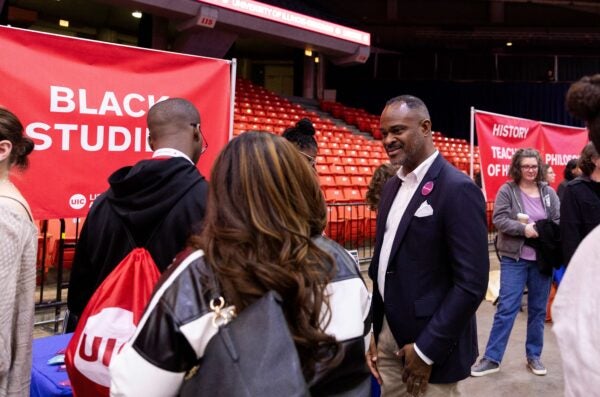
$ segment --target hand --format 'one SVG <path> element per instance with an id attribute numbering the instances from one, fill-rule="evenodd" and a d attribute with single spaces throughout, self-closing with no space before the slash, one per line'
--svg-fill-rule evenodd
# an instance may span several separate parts
<path id="1" fill-rule="evenodd" d="M 423 361 L 416 352 L 413 344 L 408 344 L 403 346 L 397 354 L 400 359 L 404 359 L 404 369 L 402 375 L 403 382 L 407 384 L 407 392 L 415 397 L 424 394 L 427 388 L 431 373 L 432 367 Z"/>
<path id="2" fill-rule="evenodd" d="M 539 236 L 535 228 L 535 223 L 530 223 L 525 226 L 525 237 L 530 238 L 538 238 Z"/>
<path id="3" fill-rule="evenodd" d="M 377 348 L 375 343 L 375 339 L 372 334 L 368 351 L 366 353 L 366 358 L 367 364 L 372 374 L 380 385 L 383 383 L 380 375 L 377 368 Z"/>

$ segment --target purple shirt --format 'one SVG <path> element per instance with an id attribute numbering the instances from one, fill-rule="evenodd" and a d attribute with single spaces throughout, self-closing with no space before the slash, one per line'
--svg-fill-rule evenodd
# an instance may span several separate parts
<path id="1" fill-rule="evenodd" d="M 523 209 L 526 214 L 529 215 L 529 223 L 535 222 L 542 219 L 546 219 L 547 217 L 545 210 L 540 197 L 533 197 L 529 196 L 522 191 L 521 192 L 521 198 L 523 205 Z M 536 253 L 535 249 L 527 245 L 523 245 L 520 257 L 522 259 L 536 261 Z"/>

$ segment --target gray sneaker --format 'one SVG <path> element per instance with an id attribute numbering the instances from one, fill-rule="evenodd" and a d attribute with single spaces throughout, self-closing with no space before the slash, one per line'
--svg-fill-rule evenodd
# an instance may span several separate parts
<path id="1" fill-rule="evenodd" d="M 471 376 L 478 377 L 484 376 L 489 374 L 494 373 L 499 371 L 499 364 L 491 361 L 484 357 L 483 356 L 477 364 L 472 367 L 471 372 Z"/>
<path id="2" fill-rule="evenodd" d="M 541 359 L 536 359 L 528 358 L 527 361 L 527 366 L 532 373 L 539 376 L 543 376 L 547 374 L 547 370 L 540 360 Z"/>

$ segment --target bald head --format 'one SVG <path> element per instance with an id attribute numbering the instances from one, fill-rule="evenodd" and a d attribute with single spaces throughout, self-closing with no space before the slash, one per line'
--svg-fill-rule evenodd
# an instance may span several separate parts
<path id="1" fill-rule="evenodd" d="M 167 147 L 176 149 L 181 151 L 187 155 L 195 162 L 199 156 L 199 148 L 202 144 L 202 138 L 198 129 L 193 125 L 197 124 L 200 125 L 201 121 L 199 112 L 191 102 L 182 98 L 172 98 L 159 102 L 150 108 L 147 115 L 147 123 L 150 134 L 148 138 L 151 148 L 154 150 Z"/>
<path id="2" fill-rule="evenodd" d="M 176 132 L 186 125 L 190 126 L 190 123 L 200 123 L 200 114 L 193 104 L 188 100 L 180 98 L 172 98 L 159 102 L 152 106 L 147 115 L 147 122 L 151 135 L 158 140 L 161 134 Z"/>

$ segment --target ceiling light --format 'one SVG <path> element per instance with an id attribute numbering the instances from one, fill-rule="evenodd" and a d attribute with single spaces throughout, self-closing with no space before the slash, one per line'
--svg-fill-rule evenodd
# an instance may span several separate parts
<path id="1" fill-rule="evenodd" d="M 319 63 L 319 58 L 317 55 L 314 59 L 315 64 L 316 63 Z"/>
<path id="2" fill-rule="evenodd" d="M 310 57 L 312 56 L 312 50 L 310 49 L 305 49 L 305 53 L 304 51 L 305 56 Z"/>
<path id="3" fill-rule="evenodd" d="M 506 43 L 507 48 L 508 47 L 510 47 L 514 44 L 513 43 L 509 41 L 509 42 Z"/>
<path id="4" fill-rule="evenodd" d="M 135 10 L 137 11 L 133 11 L 132 14 L 133 17 L 139 19 L 142 17 L 142 13 L 143 12 Z"/>
<path id="5" fill-rule="evenodd" d="M 59 22 L 59 26 L 67 28 L 69 27 L 69 21 L 67 20 L 60 19 Z"/>

